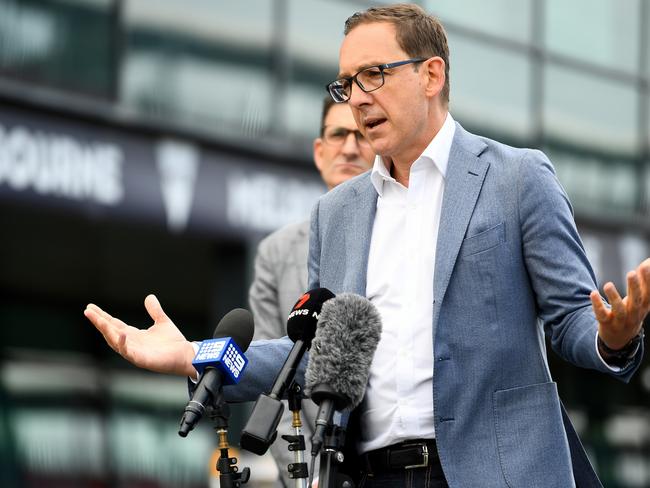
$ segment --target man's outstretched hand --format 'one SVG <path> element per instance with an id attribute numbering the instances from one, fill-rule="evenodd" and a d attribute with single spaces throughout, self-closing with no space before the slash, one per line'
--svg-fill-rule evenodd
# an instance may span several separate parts
<path id="1" fill-rule="evenodd" d="M 622 298 L 613 283 L 609 282 L 604 285 L 603 289 L 611 308 L 605 305 L 597 291 L 592 291 L 590 295 L 594 312 L 599 324 L 598 334 L 600 338 L 610 349 L 619 350 L 626 346 L 632 339 L 638 335 L 642 327 L 643 321 L 650 310 L 650 259 L 645 259 L 637 268 L 627 274 L 627 296 Z"/>
<path id="2" fill-rule="evenodd" d="M 94 304 L 89 304 L 83 313 L 102 334 L 109 346 L 127 360 L 137 366 L 151 371 L 195 377 L 197 373 L 192 365 L 194 350 L 191 343 L 187 341 L 181 332 L 164 312 L 157 298 L 153 295 L 148 295 L 145 299 L 144 304 L 147 311 L 154 322 L 148 329 L 140 329 L 130 326 L 118 319 L 113 317 Z"/>

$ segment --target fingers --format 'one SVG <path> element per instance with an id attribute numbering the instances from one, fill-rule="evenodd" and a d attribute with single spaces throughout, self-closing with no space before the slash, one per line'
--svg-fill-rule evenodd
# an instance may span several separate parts
<path id="1" fill-rule="evenodd" d="M 118 319 L 116 319 L 96 305 L 92 304 L 88 304 L 86 310 L 84 313 L 95 325 L 103 328 L 110 327 L 115 327 L 119 329 L 126 327 L 126 324 Z M 97 322 L 97 323 L 90 317 L 95 317 Z M 90 312 L 92 316 L 89 316 L 86 312 Z"/>
<path id="2" fill-rule="evenodd" d="M 126 335 L 124 329 L 126 328 L 126 324 L 119 320 L 114 318 L 97 306 L 93 304 L 89 304 L 83 313 L 99 331 L 104 337 L 109 346 L 118 352 L 119 352 L 119 344 L 122 337 L 125 339 Z"/>
<path id="3" fill-rule="evenodd" d="M 643 294 L 641 289 L 641 285 L 640 281 L 639 276 L 635 271 L 630 271 L 627 275 L 628 301 L 628 305 L 630 305 L 635 314 L 641 314 L 643 307 Z"/>
<path id="4" fill-rule="evenodd" d="M 118 342 L 115 351 L 119 354 L 125 359 L 134 364 L 138 365 L 137 360 L 135 354 L 132 350 L 127 347 L 127 334 L 123 332 L 120 332 Z"/>
<path id="5" fill-rule="evenodd" d="M 170 321 L 169 317 L 165 314 L 158 300 L 155 295 L 151 294 L 145 298 L 144 304 L 146 309 L 150 316 L 156 323 L 164 321 Z"/>
<path id="6" fill-rule="evenodd" d="M 611 307 L 611 310 L 615 316 L 622 318 L 625 317 L 626 312 L 624 303 L 614 284 L 611 282 L 607 282 L 603 288 L 605 294 Z"/>
<path id="7" fill-rule="evenodd" d="M 595 290 L 591 292 L 590 297 L 592 305 L 596 318 L 600 323 L 604 323 L 609 321 L 611 313 L 603 301 L 598 291 Z"/>
<path id="8" fill-rule="evenodd" d="M 611 348 L 616 349 L 623 347 L 637 334 L 648 311 L 647 297 L 643 289 L 645 285 L 641 275 L 647 273 L 645 262 L 637 270 L 629 272 L 626 277 L 628 297 L 622 298 L 613 283 L 609 282 L 604 285 L 603 289 L 611 307 L 608 313 L 604 312 L 605 304 L 597 304 L 597 292 L 592 292 L 590 296 L 596 317 L 599 322 L 599 334 L 604 342 Z"/>
<path id="9" fill-rule="evenodd" d="M 639 278 L 643 306 L 647 308 L 650 304 L 650 259 L 645 259 L 639 266 L 636 271 Z"/>

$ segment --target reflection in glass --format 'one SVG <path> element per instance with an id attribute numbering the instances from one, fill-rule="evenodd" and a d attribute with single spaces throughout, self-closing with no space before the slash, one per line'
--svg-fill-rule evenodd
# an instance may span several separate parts
<path id="1" fill-rule="evenodd" d="M 621 270 L 622 272 L 618 278 L 618 283 L 627 283 L 626 277 L 627 271 L 634 269 L 650 255 L 650 248 L 642 233 L 630 232 L 621 236 L 619 243 L 619 253 L 621 257 Z M 647 427 L 648 442 L 650 443 L 650 422 L 648 422 Z"/>
<path id="2" fill-rule="evenodd" d="M 111 96 L 114 73 L 112 72 L 114 44 L 115 40 L 113 28 L 112 0 L 20 0 L 0 0 L 0 74 L 21 78 L 72 91 L 77 91 L 107 97 Z"/>
<path id="3" fill-rule="evenodd" d="M 545 152 L 554 164 L 559 180 L 567 192 L 576 210 L 591 216 L 596 212 L 604 212 L 610 215 L 616 214 L 620 215 L 632 212 L 636 207 L 639 187 L 637 175 L 637 167 L 632 161 L 610 159 L 555 147 L 544 148 Z"/>
<path id="4" fill-rule="evenodd" d="M 51 408 L 31 408 L 27 409 L 17 409 L 12 416 L 18 459 L 27 472 L 44 476 L 61 476 L 65 473 L 70 477 L 97 479 L 104 476 L 106 470 L 103 434 L 101 420 L 96 414 L 78 411 L 74 412 Z"/>
<path id="5" fill-rule="evenodd" d="M 320 125 L 323 102 L 327 94 L 323 86 L 304 83 L 299 83 L 294 81 L 289 84 L 289 89 L 286 94 L 286 129 L 291 136 L 311 140 L 319 136 Z M 311 142 L 306 147 L 309 152 L 311 152 Z"/>
<path id="6" fill-rule="evenodd" d="M 550 51 L 605 66 L 632 72 L 638 72 L 639 48 L 639 22 L 640 0 L 570 0 L 547 0 L 545 18 L 545 45 Z"/>
<path id="7" fill-rule="evenodd" d="M 550 137 L 575 144 L 581 144 L 593 149 L 600 149 L 608 153 L 632 155 L 639 150 L 639 136 L 637 128 L 637 115 L 639 99 L 634 87 L 618 82 L 595 78 L 586 74 L 558 66 L 548 65 L 545 71 L 544 87 L 545 97 L 543 112 L 544 131 Z"/>
<path id="8" fill-rule="evenodd" d="M 290 0 L 288 14 L 287 46 L 289 61 L 285 111 L 287 115 L 285 125 L 290 134 L 310 139 L 318 136 L 323 99 L 327 96 L 325 85 L 336 77 L 338 70 L 338 54 L 343 35 L 344 21 L 359 8 L 352 4 L 336 3 L 325 0 Z"/>
<path id="9" fill-rule="evenodd" d="M 199 428 L 192 432 L 191 438 L 180 439 L 177 433 L 178 421 L 170 415 L 157 417 L 150 414 L 135 413 L 121 409 L 115 411 L 107 421 L 110 454 L 114 460 L 116 474 L 124 480 L 143 479 L 155 486 L 159 486 L 163 483 L 173 486 L 200 486 L 206 481 L 207 459 L 213 449 L 214 442 L 209 429 Z"/>
<path id="10" fill-rule="evenodd" d="M 645 161 L 645 169 L 644 173 L 645 177 L 644 180 L 645 187 L 644 191 L 645 199 L 643 209 L 646 215 L 650 212 L 650 159 Z M 650 387 L 649 390 L 650 392 Z"/>
<path id="11" fill-rule="evenodd" d="M 253 137 L 266 134 L 271 126 L 272 80 L 271 76 L 272 2 L 261 0 L 220 4 L 205 0 L 159 2 L 152 0 L 134 0 L 126 3 L 124 17 L 128 36 L 122 78 L 122 101 L 127 105 L 156 118 L 174 117 L 174 121 L 205 131 Z"/>
<path id="12" fill-rule="evenodd" d="M 530 111 L 531 69 L 531 61 L 522 55 L 479 44 L 460 36 L 450 35 L 450 110 L 458 120 L 480 127 L 484 127 L 486 131 L 500 131 L 519 138 L 531 136 L 533 118 Z"/>
<path id="13" fill-rule="evenodd" d="M 526 0 L 466 0 L 460 2 L 456 0 L 428 0 L 423 2 L 423 6 L 430 12 L 439 17 L 443 23 L 447 21 L 460 26 L 525 43 L 530 43 L 532 30 L 531 28 L 532 0 Z"/>
<path id="14" fill-rule="evenodd" d="M 644 22 L 644 27 L 641 33 L 641 46 L 642 52 L 645 52 L 645 74 L 647 78 L 650 78 L 650 1 L 646 0 L 642 5 L 642 9 L 645 14 Z"/>
<path id="15" fill-rule="evenodd" d="M 189 56 L 170 59 L 160 53 L 138 52 L 135 48 L 127 57 L 123 74 L 124 102 L 148 115 L 163 119 L 173 115 L 175 123 L 191 126 L 195 129 L 238 134 L 253 137 L 267 132 L 270 124 L 270 110 L 271 86 L 269 76 L 263 77 L 255 67 L 225 63 L 209 62 Z"/>
<path id="16" fill-rule="evenodd" d="M 646 91 L 646 100 L 645 104 L 646 108 L 645 118 L 646 128 L 645 141 L 646 147 L 648 151 L 648 154 L 650 154 L 650 79 L 647 81 L 649 82 L 648 87 L 648 91 Z"/>

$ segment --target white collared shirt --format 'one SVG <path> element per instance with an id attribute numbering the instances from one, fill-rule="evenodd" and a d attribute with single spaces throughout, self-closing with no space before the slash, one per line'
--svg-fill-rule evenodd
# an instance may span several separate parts
<path id="1" fill-rule="evenodd" d="M 371 180 L 378 194 L 376 217 L 374 221 L 368 262 L 366 296 L 379 310 L 382 320 L 382 335 L 370 369 L 370 376 L 362 412 L 362 436 L 359 447 L 361 452 L 377 449 L 408 439 L 431 438 L 435 437 L 432 389 L 434 359 L 432 330 L 434 265 L 446 170 L 455 129 L 454 119 L 448 113 L 443 126 L 421 155 L 411 166 L 408 189 L 393 178 L 381 157 L 375 159 Z"/>

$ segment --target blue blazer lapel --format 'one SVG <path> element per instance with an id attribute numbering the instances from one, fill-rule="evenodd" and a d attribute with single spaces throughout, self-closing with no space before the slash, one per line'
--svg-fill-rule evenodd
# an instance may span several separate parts
<path id="1" fill-rule="evenodd" d="M 481 139 L 465 131 L 460 125 L 456 123 L 456 130 L 450 153 L 446 177 L 437 244 L 434 283 L 434 298 L 439 304 L 445 294 L 456 259 L 488 169 L 490 164 L 478 157 L 487 146 Z"/>
<path id="2" fill-rule="evenodd" d="M 367 173 L 353 182 L 353 193 L 351 197 L 343 206 L 345 241 L 347 259 L 344 260 L 348 269 L 343 274 L 344 278 L 343 289 L 365 296 L 368 259 L 374 219 L 376 214 L 377 194 L 370 180 L 370 173 Z"/>

